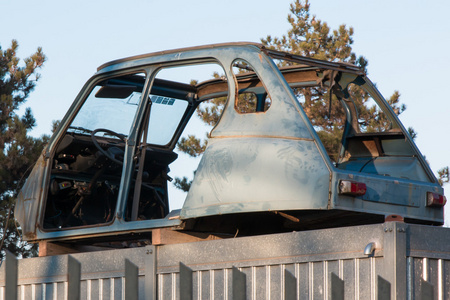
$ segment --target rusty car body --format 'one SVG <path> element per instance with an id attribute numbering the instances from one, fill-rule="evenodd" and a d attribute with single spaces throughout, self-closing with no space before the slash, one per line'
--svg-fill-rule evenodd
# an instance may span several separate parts
<path id="1" fill-rule="evenodd" d="M 445 200 L 443 190 L 407 131 L 391 108 L 361 68 L 347 63 L 322 61 L 269 49 L 260 44 L 248 43 L 227 43 L 159 52 L 112 61 L 101 66 L 80 92 L 40 157 L 18 197 L 15 213 L 27 241 L 79 240 L 95 238 L 99 240 L 150 238 L 152 229 L 165 227 L 232 234 L 238 229 L 242 235 L 310 229 L 360 224 L 383 223 L 387 215 L 398 215 L 411 223 L 442 225 Z M 196 117 L 196 109 L 200 104 L 221 97 L 226 100 L 219 120 L 209 134 L 209 141 L 181 210 L 169 211 L 169 165 L 178 158 L 174 150 L 189 120 Z M 338 107 L 343 115 L 339 146 L 332 154 L 321 140 L 321 125 L 310 118 L 302 103 L 307 95 L 312 95 L 319 90 L 328 98 L 332 107 Z M 359 119 L 360 109 L 351 94 L 355 88 L 369 95 L 378 115 L 383 114 L 383 126 L 371 127 Z M 198 82 L 170 80 L 161 75 L 165 70 L 174 74 L 184 72 L 184 67 L 215 66 L 221 71 L 217 75 Z M 338 122 L 328 117 L 327 122 Z"/>

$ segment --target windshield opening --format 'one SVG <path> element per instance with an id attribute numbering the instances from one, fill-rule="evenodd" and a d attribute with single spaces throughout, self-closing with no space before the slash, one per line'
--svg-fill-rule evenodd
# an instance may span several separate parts
<path id="1" fill-rule="evenodd" d="M 121 135 L 128 136 L 131 124 L 133 120 L 140 100 L 145 79 L 144 73 L 129 75 L 105 80 L 98 83 L 91 92 L 67 131 L 82 134 L 89 134 L 96 129 L 101 128 L 109 129 Z M 102 135 L 108 135 L 106 132 Z"/>

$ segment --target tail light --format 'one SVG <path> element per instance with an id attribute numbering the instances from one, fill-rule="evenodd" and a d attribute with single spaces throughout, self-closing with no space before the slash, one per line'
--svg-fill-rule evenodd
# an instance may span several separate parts
<path id="1" fill-rule="evenodd" d="M 427 206 L 432 207 L 438 206 L 442 207 L 446 204 L 447 200 L 445 196 L 437 193 L 431 192 L 427 192 Z"/>
<path id="2" fill-rule="evenodd" d="M 339 184 L 339 193 L 340 195 L 361 196 L 365 194 L 367 189 L 366 185 L 367 184 L 358 182 L 345 180 L 341 180 Z"/>

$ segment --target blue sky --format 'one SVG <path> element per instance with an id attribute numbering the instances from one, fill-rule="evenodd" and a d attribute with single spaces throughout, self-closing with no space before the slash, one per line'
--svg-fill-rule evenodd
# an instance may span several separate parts
<path id="1" fill-rule="evenodd" d="M 34 52 L 39 45 L 49 58 L 41 72 L 42 77 L 25 105 L 31 107 L 39 126 L 32 133 L 37 136 L 50 132 L 52 120 L 61 119 L 83 84 L 96 70 L 99 65 L 114 59 L 161 50 L 212 43 L 238 41 L 258 42 L 265 35 L 280 36 L 288 30 L 289 26 L 286 19 L 291 0 L 269 1 L 265 0 L 229 1 L 202 0 L 192 1 L 115 0 L 77 1 L 43 1 L 0 0 L 1 23 L 0 34 L 0 44 L 5 50 L 13 39 L 17 39 L 20 45 L 19 56 L 24 58 Z M 450 48 L 450 1 L 435 1 L 400 0 L 396 1 L 314 0 L 311 5 L 311 13 L 335 29 L 342 23 L 355 29 L 353 50 L 358 55 L 364 55 L 369 61 L 369 76 L 387 99 L 396 89 L 401 93 L 401 101 L 407 105 L 407 110 L 399 117 L 406 127 L 412 126 L 418 133 L 417 144 L 435 172 L 442 167 L 450 165 L 450 133 L 448 123 L 450 112 L 450 95 L 446 89 L 449 85 L 450 61 L 447 56 Z"/>

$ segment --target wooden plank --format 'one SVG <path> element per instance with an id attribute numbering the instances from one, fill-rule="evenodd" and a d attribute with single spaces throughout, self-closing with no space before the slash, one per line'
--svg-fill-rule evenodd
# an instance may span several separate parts
<path id="1" fill-rule="evenodd" d="M 219 236 L 208 233 L 195 232 L 183 231 L 179 231 L 173 230 L 169 228 L 163 228 L 159 229 L 152 230 L 152 245 L 163 245 L 194 242 L 209 240 L 217 240 L 225 238 L 224 236 Z"/>
<path id="2" fill-rule="evenodd" d="M 69 243 L 53 242 L 41 241 L 43 242 L 39 242 L 39 257 L 59 255 L 78 253 L 87 252 L 99 251 L 104 250 L 111 250 L 111 247 L 106 247 L 87 245 L 82 245 Z"/>
<path id="3" fill-rule="evenodd" d="M 78 253 L 79 251 L 76 249 L 70 246 L 65 244 L 42 241 L 43 242 L 39 242 L 39 257 L 58 255 Z"/>

